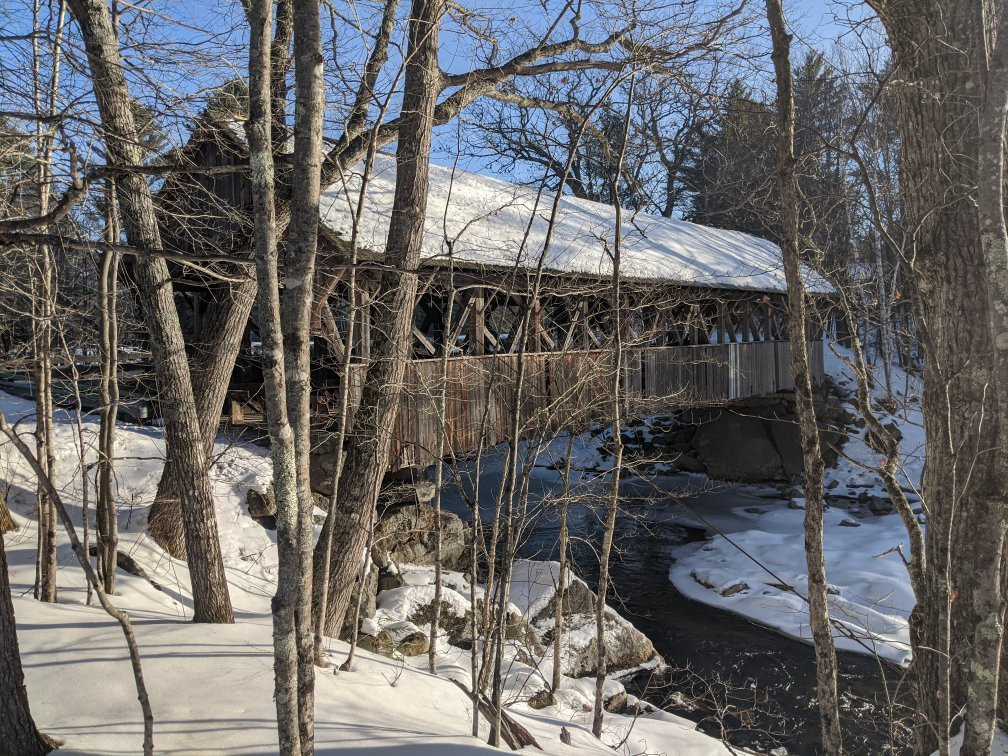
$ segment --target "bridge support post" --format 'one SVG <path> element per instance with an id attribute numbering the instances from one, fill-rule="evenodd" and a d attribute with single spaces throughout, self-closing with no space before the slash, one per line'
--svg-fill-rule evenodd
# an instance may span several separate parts
<path id="1" fill-rule="evenodd" d="M 485 324 L 484 319 L 486 302 L 484 290 L 480 287 L 472 290 L 470 297 L 471 309 L 469 317 L 468 329 L 470 345 L 470 355 L 479 357 L 485 353 L 484 338 Z"/>

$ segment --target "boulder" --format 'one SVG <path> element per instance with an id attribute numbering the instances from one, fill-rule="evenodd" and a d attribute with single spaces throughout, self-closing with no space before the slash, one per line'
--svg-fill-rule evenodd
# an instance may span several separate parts
<path id="1" fill-rule="evenodd" d="M 698 473 L 703 474 L 707 473 L 707 469 L 703 462 L 693 453 L 680 453 L 674 459 L 673 464 L 679 471 L 691 473 Z"/>
<path id="2" fill-rule="evenodd" d="M 775 445 L 770 439 L 763 418 L 726 411 L 721 411 L 699 425 L 693 441 L 699 460 L 703 463 L 708 475 L 715 479 L 745 482 L 756 482 L 781 479 L 784 475 L 782 460 Z"/>
<path id="3" fill-rule="evenodd" d="M 555 699 L 552 693 L 547 689 L 541 689 L 528 699 L 527 703 L 529 707 L 535 710 L 539 710 L 544 709 L 555 704 Z"/>
<path id="4" fill-rule="evenodd" d="M 656 652 L 650 640 L 612 609 L 607 607 L 604 620 L 607 668 L 610 672 L 636 668 L 654 659 Z M 575 614 L 565 618 L 563 651 L 561 661 L 563 674 L 573 677 L 591 676 L 596 674 L 598 657 L 595 618 L 594 614 Z M 552 643 L 552 630 L 545 634 L 543 642 Z"/>
<path id="5" fill-rule="evenodd" d="M 604 700 L 603 705 L 604 709 L 612 713 L 620 713 L 627 707 L 627 694 L 625 690 L 622 690 L 615 693 Z"/>
<path id="6" fill-rule="evenodd" d="M 272 517 L 276 515 L 276 504 L 274 490 L 272 484 L 264 492 L 253 488 L 249 488 L 246 494 L 246 505 L 250 516 L 256 519 L 267 517 Z"/>
<path id="7" fill-rule="evenodd" d="M 370 652 L 381 655 L 391 657 L 395 649 L 395 644 L 391 636 L 386 630 L 383 629 L 374 634 L 362 634 L 358 636 L 358 647 Z"/>
<path id="8" fill-rule="evenodd" d="M 404 584 L 404 580 L 401 574 L 389 566 L 380 570 L 378 576 L 377 593 L 402 587 Z"/>
<path id="9" fill-rule="evenodd" d="M 584 581 L 568 572 L 563 600 L 564 638 L 561 660 L 563 674 L 576 677 L 594 674 L 596 669 L 597 652 L 595 619 L 594 612 L 598 598 Z M 526 614 L 544 645 L 551 645 L 554 637 L 554 619 L 557 597 L 556 586 L 560 568 L 557 562 L 529 560 L 520 560 L 515 563 L 510 597 L 512 602 Z M 608 670 L 615 671 L 634 668 L 654 659 L 657 655 L 650 640 L 611 608 L 607 606 L 604 621 Z"/>
<path id="10" fill-rule="evenodd" d="M 449 644 L 459 646 L 465 646 L 473 643 L 473 616 L 468 606 L 460 610 L 458 602 L 452 603 L 443 599 L 437 625 L 447 634 Z M 506 619 L 504 638 L 516 642 L 521 646 L 528 649 L 535 655 L 545 654 L 545 648 L 540 640 L 539 635 L 523 615 L 510 610 Z M 433 600 L 414 607 L 408 617 L 409 622 L 419 625 L 429 625 L 433 619 Z M 452 590 L 444 587 L 443 592 Z"/>
<path id="11" fill-rule="evenodd" d="M 381 511 L 375 533 L 375 541 L 383 553 L 376 562 L 384 565 L 389 560 L 402 564 L 433 565 L 435 560 L 435 509 L 429 505 L 388 507 Z M 441 512 L 442 566 L 447 569 L 458 569 L 462 567 L 468 554 L 469 529 L 456 514 Z"/>
<path id="12" fill-rule="evenodd" d="M 419 656 L 427 652 L 429 648 L 429 636 L 414 624 L 408 621 L 400 621 L 385 626 L 381 629 L 388 634 L 397 652 L 407 657 Z"/>

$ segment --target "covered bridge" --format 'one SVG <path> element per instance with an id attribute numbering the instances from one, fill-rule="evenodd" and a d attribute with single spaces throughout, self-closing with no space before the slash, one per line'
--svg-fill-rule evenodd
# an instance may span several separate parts
<path id="1" fill-rule="evenodd" d="M 413 358 L 407 366 L 403 398 L 394 433 L 393 468 L 431 464 L 443 431 L 451 455 L 461 455 L 502 441 L 517 410 L 528 433 L 547 428 L 571 427 L 602 416 L 615 379 L 607 367 L 613 312 L 620 306 L 626 326 L 623 389 L 630 411 L 658 411 L 765 395 L 792 388 L 784 307 L 786 287 L 779 247 L 755 236 L 624 210 L 621 232 L 622 302 L 612 302 L 611 285 L 616 213 L 612 206 L 550 193 L 459 169 L 432 165 L 419 290 L 413 316 Z M 351 398 L 355 402 L 373 345 L 371 298 L 380 277 L 395 185 L 395 158 L 378 153 L 365 183 L 362 166 L 323 194 L 313 348 L 314 419 L 319 427 L 330 426 L 339 406 L 341 368 L 346 350 L 351 351 Z M 262 382 L 256 351 L 258 340 L 253 313 L 244 353 L 234 374 L 224 413 L 235 425 L 263 422 Z M 247 211 L 251 196 L 244 173 L 200 175 L 209 196 Z M 199 160 L 226 166 L 245 150 L 239 127 Z M 362 186 L 366 183 L 357 226 L 356 289 L 358 312 L 353 329 L 348 328 L 350 249 Z M 822 341 L 812 342 L 813 381 L 822 381 Z M 808 273 L 807 286 L 813 293 L 828 293 L 829 285 Z M 443 381 L 447 396 L 445 417 L 440 419 L 436 401 Z M 522 391 L 514 390 L 518 359 L 525 364 Z M 527 310 L 527 334 L 520 331 Z"/>

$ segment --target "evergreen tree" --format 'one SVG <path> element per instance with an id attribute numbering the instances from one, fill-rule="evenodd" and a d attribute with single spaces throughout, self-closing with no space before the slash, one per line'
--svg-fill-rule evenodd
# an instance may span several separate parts
<path id="1" fill-rule="evenodd" d="M 779 242 L 779 217 L 773 147 L 774 141 L 773 102 L 767 102 L 737 79 L 731 83 L 722 99 L 721 108 L 701 134 L 692 164 L 685 175 L 693 195 L 688 219 L 707 225 L 749 233 Z M 850 246 L 850 197 L 845 159 L 835 147 L 846 126 L 848 93 L 846 85 L 830 71 L 822 54 L 813 51 L 794 68 L 794 92 L 796 115 L 795 151 L 803 213 L 799 220 L 804 246 L 823 252 L 830 266 L 848 258 Z"/>
<path id="2" fill-rule="evenodd" d="M 694 162 L 686 171 L 686 182 L 693 194 L 688 219 L 701 224 L 749 233 L 768 238 L 777 238 L 773 196 L 774 192 L 772 112 L 741 80 L 736 79 L 728 87 L 717 115 L 700 134 Z"/>

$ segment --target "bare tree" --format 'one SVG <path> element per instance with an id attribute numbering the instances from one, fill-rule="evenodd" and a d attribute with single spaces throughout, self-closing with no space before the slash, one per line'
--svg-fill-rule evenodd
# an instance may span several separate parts
<path id="1" fill-rule="evenodd" d="M 102 254 L 98 275 L 99 349 L 101 357 L 101 375 L 99 387 L 100 417 L 98 459 L 95 475 L 96 481 L 96 513 L 98 537 L 98 573 L 103 582 L 106 593 L 115 593 L 116 552 L 118 539 L 117 526 L 117 513 L 114 494 L 114 463 L 116 428 L 119 401 L 118 358 L 119 344 L 117 306 L 117 292 L 119 273 L 119 255 L 110 249 Z M 113 188 L 110 182 L 105 194 L 106 210 L 106 238 L 111 244 L 119 241 L 118 217 Z"/>
<path id="2" fill-rule="evenodd" d="M 998 425 L 996 440 L 999 451 L 991 461 L 991 496 L 982 501 L 972 525 L 991 539 L 991 555 L 997 557 L 981 565 L 983 572 L 973 576 L 983 588 L 974 594 L 972 607 L 976 620 L 972 640 L 973 653 L 966 682 L 966 710 L 963 741 L 960 754 L 979 756 L 990 752 L 998 709 L 999 669 L 1003 652 L 1006 599 L 1003 575 L 1005 571 L 1004 541 L 1008 528 L 1008 465 L 1005 458 L 1008 447 L 1008 229 L 1006 225 L 1004 201 L 1006 133 L 1008 114 L 1008 13 L 1004 7 L 992 7 L 982 18 L 981 33 L 993 38 L 981 60 L 980 84 L 983 88 L 981 97 L 978 164 L 978 205 L 980 246 L 986 271 L 987 296 L 989 300 L 993 371 L 995 378 L 994 406 Z"/>
<path id="3" fill-rule="evenodd" d="M 352 435 L 360 440 L 347 448 L 338 500 L 334 504 L 345 525 L 333 536 L 327 626 L 330 633 L 338 632 L 349 603 L 350 590 L 367 537 L 365 517 L 387 466 L 390 430 L 398 404 L 408 347 L 427 200 L 431 135 L 434 124 L 437 96 L 442 79 L 438 62 L 438 31 L 444 8 L 439 0 L 415 0 L 411 9 L 402 110 L 398 125 L 396 188 L 384 262 L 386 267 L 375 302 L 377 334 L 361 399 L 354 417 Z"/>
<path id="4" fill-rule="evenodd" d="M 275 692 L 280 752 L 286 754 L 300 754 L 302 750 L 298 696 L 299 684 L 298 643 L 296 620 L 300 566 L 298 556 L 298 493 L 294 433 L 289 421 L 286 398 L 284 337 L 282 329 L 275 206 L 270 74 L 271 68 L 272 0 L 251 0 L 246 8 L 250 29 L 249 74 L 250 107 L 247 125 L 253 198 L 255 254 L 258 283 L 258 317 L 262 348 L 262 362 L 275 496 L 277 503 L 277 540 L 279 565 L 276 595 L 273 602 Z"/>
<path id="5" fill-rule="evenodd" d="M 610 579 L 610 561 L 619 506 L 624 447 L 622 438 L 624 391 L 624 324 L 622 298 L 622 263 L 623 209 L 619 200 L 619 187 L 626 157 L 628 135 L 634 100 L 635 74 L 630 75 L 623 131 L 614 163 L 614 172 L 610 178 L 611 196 L 615 198 L 614 211 L 615 222 L 612 246 L 608 251 L 612 268 L 611 279 L 611 363 L 612 377 L 609 413 L 612 431 L 613 455 L 609 495 L 606 505 L 605 528 L 599 556 L 599 576 L 595 614 L 597 658 L 592 732 L 596 738 L 601 738 L 603 722 L 604 686 L 607 674 L 607 650 L 605 638 L 606 605 Z"/>
<path id="6" fill-rule="evenodd" d="M 794 148 L 795 117 L 792 73 L 790 59 L 790 36 L 787 31 L 781 0 L 766 0 L 766 9 L 773 45 L 772 55 L 777 83 L 777 171 L 780 196 L 781 248 L 788 290 L 788 328 L 791 366 L 795 387 L 795 397 L 803 457 L 805 497 L 805 550 L 808 572 L 808 601 L 810 622 L 816 654 L 817 678 L 817 700 L 820 712 L 823 746 L 827 754 L 843 754 L 838 701 L 836 656 L 829 616 L 825 561 L 823 546 L 823 482 L 824 466 L 814 405 L 808 350 L 806 300 L 800 252 L 799 219 L 799 197 Z"/>
<path id="7" fill-rule="evenodd" d="M 55 468 L 55 450 L 53 446 L 53 327 L 56 314 L 56 279 L 52 251 L 48 245 L 37 245 L 34 266 L 38 274 L 32 278 L 33 339 L 36 385 L 36 454 L 44 463 L 48 474 L 52 475 Z M 59 6 L 56 32 L 48 50 L 41 50 L 40 8 L 37 1 L 33 7 L 32 61 L 33 73 L 33 106 L 38 115 L 54 113 L 58 89 L 65 13 L 63 3 Z M 37 491 L 39 531 L 36 595 L 41 601 L 54 602 L 56 597 L 55 511 L 46 491 L 40 486 Z M 36 123 L 37 178 L 36 189 L 37 212 L 41 217 L 49 214 L 52 189 L 54 130 L 39 119 Z M 51 72 L 47 87 L 41 72 L 44 57 L 51 59 Z"/>
<path id="8" fill-rule="evenodd" d="M 134 277 L 143 297 L 142 301 L 165 415 L 167 441 L 184 462 L 175 469 L 185 527 L 186 549 L 193 589 L 195 622 L 234 622 L 222 560 L 208 472 L 208 461 L 182 333 L 174 300 L 172 280 L 164 258 L 153 255 L 141 255 L 135 260 Z M 69 5 L 83 37 L 110 162 L 125 166 L 141 165 L 140 139 L 123 70 L 116 31 L 106 3 L 95 0 L 70 0 Z M 149 185 L 142 174 L 126 173 L 116 183 L 117 197 L 126 238 L 136 248 L 156 252 L 161 249 L 160 232 Z"/>
<path id="9" fill-rule="evenodd" d="M 905 262 L 925 351 L 923 407 L 928 458 L 923 477 L 923 500 L 927 512 L 925 572 L 910 623 L 914 655 L 911 672 L 917 712 L 915 751 L 947 753 L 953 717 L 966 702 L 973 668 L 990 675 L 994 638 L 975 639 L 977 627 L 989 634 L 1000 601 L 998 583 L 1003 563 L 1004 455 L 1000 445 L 1004 416 L 999 411 L 1000 376 L 993 340 L 996 320 L 982 238 L 978 204 L 983 204 L 989 244 L 997 235 L 992 196 L 981 200 L 976 189 L 982 182 L 989 193 L 991 178 L 982 178 L 980 122 L 985 121 L 990 134 L 1001 94 L 990 90 L 991 119 L 980 119 L 981 100 L 988 83 L 977 77 L 990 66 L 995 20 L 1003 10 L 998 2 L 912 2 L 908 0 L 869 0 L 886 30 L 897 75 L 892 85 L 901 135 L 900 190 L 910 235 Z M 974 739 L 991 726 L 978 720 L 968 726 L 974 748 L 983 746 Z M 972 717 L 989 717 L 993 709 L 975 699 L 969 709 Z M 1000 170 L 988 160 L 987 171 Z"/>

